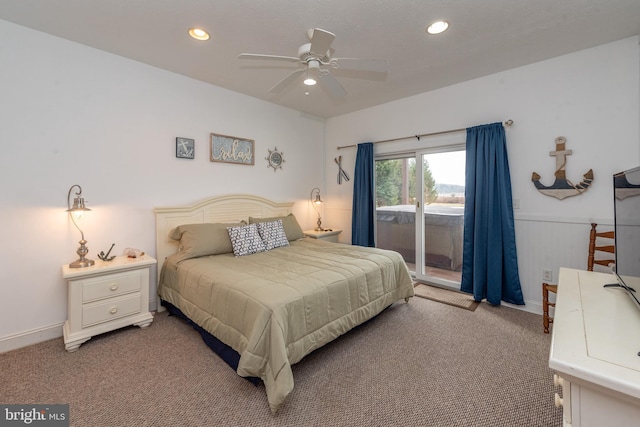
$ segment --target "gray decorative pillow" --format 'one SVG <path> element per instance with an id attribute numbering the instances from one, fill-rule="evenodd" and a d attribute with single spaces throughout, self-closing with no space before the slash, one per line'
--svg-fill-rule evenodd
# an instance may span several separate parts
<path id="1" fill-rule="evenodd" d="M 266 222 L 271 222 L 280 219 L 282 220 L 284 230 L 288 240 L 291 241 L 297 240 L 305 237 L 304 233 L 298 222 L 296 218 L 293 214 L 290 214 L 286 216 L 273 217 L 269 218 L 259 218 L 249 217 L 249 224 L 255 223 Z"/>
<path id="2" fill-rule="evenodd" d="M 180 241 L 179 246 L 179 252 L 175 257 L 177 262 L 187 259 L 204 256 L 221 254 L 233 252 L 231 241 L 226 227 L 245 225 L 245 221 L 233 223 L 212 223 L 190 224 L 181 225 L 171 231 L 170 238 Z"/>
<path id="3" fill-rule="evenodd" d="M 263 241 L 260 236 L 256 224 L 251 224 L 243 226 L 227 227 L 229 237 L 231 241 L 234 255 L 237 256 L 243 256 L 265 251 L 267 251 Z"/>
<path id="4" fill-rule="evenodd" d="M 278 219 L 277 221 L 265 222 L 256 223 L 258 231 L 265 245 L 267 251 L 278 247 L 289 246 L 289 243 L 283 227 L 282 219 Z"/>

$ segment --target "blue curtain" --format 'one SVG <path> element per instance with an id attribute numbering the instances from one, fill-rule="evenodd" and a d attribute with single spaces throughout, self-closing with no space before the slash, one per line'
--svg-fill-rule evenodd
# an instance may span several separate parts
<path id="1" fill-rule="evenodd" d="M 505 133 L 502 122 L 467 128 L 466 153 L 466 168 L 463 259 L 461 290 L 472 294 L 476 302 L 486 298 L 491 305 L 500 305 L 501 301 L 520 305 L 524 304 L 518 272 L 510 175 L 507 157 Z"/>
<path id="2" fill-rule="evenodd" d="M 374 216 L 375 212 L 374 173 L 374 163 L 373 142 L 358 144 L 354 175 L 353 203 L 352 214 L 352 244 L 369 247 L 375 247 L 375 239 L 374 230 L 375 220 Z"/>

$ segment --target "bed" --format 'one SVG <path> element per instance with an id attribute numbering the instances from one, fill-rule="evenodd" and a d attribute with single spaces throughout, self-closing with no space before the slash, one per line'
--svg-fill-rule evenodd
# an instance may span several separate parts
<path id="1" fill-rule="evenodd" d="M 295 386 L 291 366 L 308 354 L 375 316 L 394 303 L 413 297 L 413 284 L 408 270 L 401 256 L 396 252 L 329 242 L 305 237 L 292 211 L 294 203 L 279 203 L 251 195 L 225 195 L 207 199 L 193 205 L 156 208 L 157 236 L 157 253 L 159 265 L 157 293 L 162 303 L 192 322 L 211 346 L 243 377 L 260 378 L 264 383 L 270 408 L 274 414 Z M 252 240 L 257 229 L 261 238 Z M 267 245 L 261 249 L 258 240 Z"/>

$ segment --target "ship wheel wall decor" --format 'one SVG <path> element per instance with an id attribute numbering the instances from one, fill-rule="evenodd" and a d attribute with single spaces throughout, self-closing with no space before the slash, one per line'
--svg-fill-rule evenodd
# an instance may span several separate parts
<path id="1" fill-rule="evenodd" d="M 583 180 L 575 185 L 566 177 L 566 170 L 567 156 L 572 154 L 572 150 L 566 150 L 566 138 L 561 136 L 555 139 L 556 150 L 549 153 L 551 157 L 556 157 L 556 161 L 555 182 L 550 186 L 545 186 L 540 182 L 541 176 L 535 172 L 532 173 L 532 181 L 534 185 L 541 193 L 561 200 L 573 196 L 581 194 L 589 188 L 593 181 L 594 177 L 592 169 L 583 175 Z"/>
<path id="2" fill-rule="evenodd" d="M 275 173 L 278 169 L 282 169 L 283 164 L 285 161 L 283 157 L 284 152 L 278 151 L 277 147 L 274 147 L 274 150 L 268 149 L 268 156 L 264 158 L 266 159 L 268 163 L 267 167 L 272 167 Z"/>

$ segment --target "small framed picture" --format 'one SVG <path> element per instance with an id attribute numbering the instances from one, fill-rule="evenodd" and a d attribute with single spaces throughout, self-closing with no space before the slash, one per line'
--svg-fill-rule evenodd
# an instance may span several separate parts
<path id="1" fill-rule="evenodd" d="M 194 159 L 195 147 L 195 143 L 194 139 L 183 138 L 178 136 L 176 139 L 176 157 L 179 158 Z"/>

